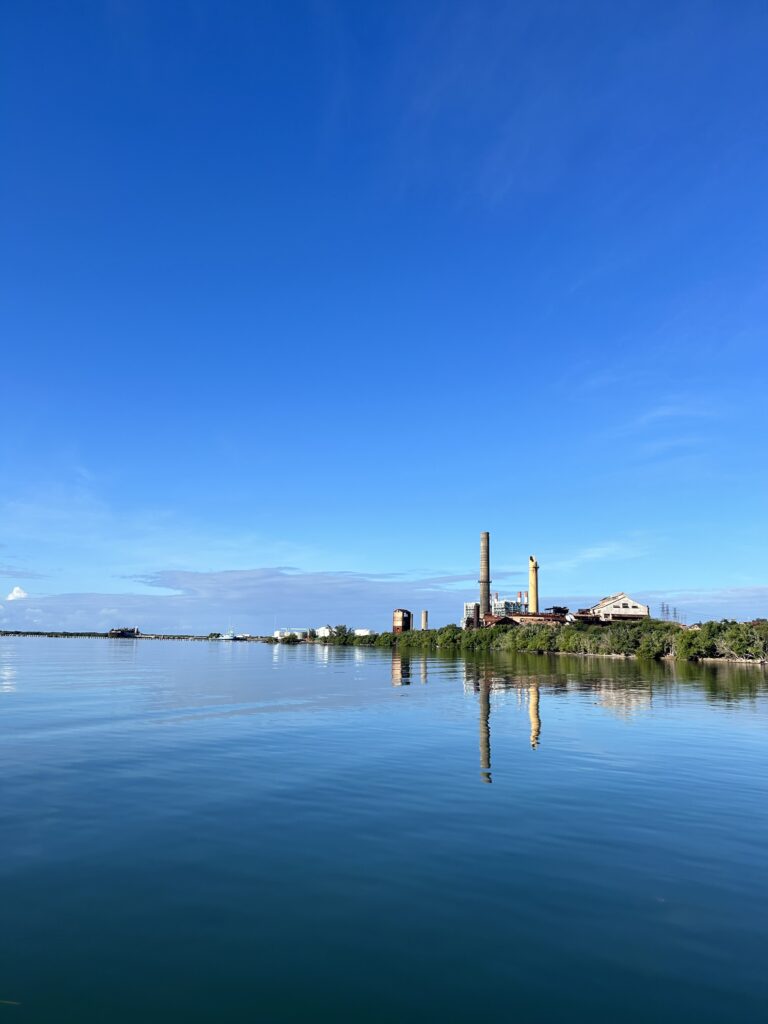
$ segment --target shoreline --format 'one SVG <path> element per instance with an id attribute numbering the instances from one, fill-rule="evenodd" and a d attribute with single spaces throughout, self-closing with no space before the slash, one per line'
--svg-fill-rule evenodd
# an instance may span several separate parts
<path id="1" fill-rule="evenodd" d="M 491 647 L 483 651 L 455 647 L 451 653 L 462 656 L 480 653 L 495 655 L 530 655 L 587 658 L 642 662 L 650 660 L 668 663 L 703 664 L 731 664 L 748 665 L 765 668 L 768 664 L 768 659 L 707 656 L 687 659 L 668 654 L 658 658 L 644 658 L 634 653 L 567 651 L 514 651 Z M 185 634 L 143 634 L 133 637 L 114 637 L 105 632 L 89 631 L 54 631 L 0 630 L 0 638 L 11 637 L 62 639 L 145 640 L 222 643 L 219 639 L 207 635 Z M 281 646 L 296 647 L 301 645 L 336 647 L 352 646 L 359 647 L 375 647 L 379 650 L 396 650 L 399 646 L 396 641 L 390 645 L 362 644 L 342 644 L 313 639 L 295 641 Z M 429 651 L 449 651 L 450 648 L 431 643 L 412 647 L 408 644 L 402 653 L 411 654 Z M 252 636 L 234 641 L 228 640 L 223 643 L 264 643 L 273 645 L 282 643 L 269 636 Z"/>
<path id="2" fill-rule="evenodd" d="M 206 635 L 184 634 L 140 634 L 136 636 L 124 637 L 110 636 L 107 632 L 87 631 L 35 631 L 13 630 L 0 630 L 0 637 L 26 637 L 64 639 L 76 639 L 80 638 L 93 639 L 122 640 L 163 640 L 200 642 L 202 641 L 215 643 L 222 642 L 217 638 Z M 256 642 L 274 642 L 269 638 L 258 636 L 252 636 L 234 641 L 228 640 L 223 642 L 245 643 Z"/>

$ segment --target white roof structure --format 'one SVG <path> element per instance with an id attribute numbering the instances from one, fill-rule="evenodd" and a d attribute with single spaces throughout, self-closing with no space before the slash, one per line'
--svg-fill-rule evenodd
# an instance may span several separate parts
<path id="1" fill-rule="evenodd" d="M 650 607 L 632 598 L 624 592 L 619 592 L 602 599 L 589 610 L 592 614 L 604 619 L 638 618 L 650 616 Z"/>

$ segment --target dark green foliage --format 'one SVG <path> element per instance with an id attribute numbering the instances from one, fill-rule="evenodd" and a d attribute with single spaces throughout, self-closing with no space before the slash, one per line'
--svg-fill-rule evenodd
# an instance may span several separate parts
<path id="1" fill-rule="evenodd" d="M 697 630 L 681 630 L 675 638 L 674 647 L 674 654 L 677 659 L 690 661 L 695 660 L 702 656 L 702 650 L 700 637 L 701 631 Z"/>
<path id="2" fill-rule="evenodd" d="M 732 658 L 761 661 L 768 659 L 768 619 L 745 624 L 729 621 L 703 623 L 700 628 L 685 629 L 675 622 L 649 619 L 635 622 L 587 625 L 581 623 L 498 626 L 476 630 L 463 630 L 454 624 L 435 630 L 412 630 L 398 635 L 388 632 L 366 637 L 356 637 L 344 626 L 338 626 L 328 643 L 389 648 L 395 646 L 404 651 L 413 651 L 434 649 L 459 652 L 565 653 L 622 656 L 656 660 L 670 656 L 682 661 L 692 661 L 707 657 Z"/>
<path id="3" fill-rule="evenodd" d="M 334 627 L 331 636 L 319 638 L 325 644 L 341 646 L 355 644 L 366 638 L 356 638 L 351 630 L 345 624 L 341 624 Z"/>
<path id="4" fill-rule="evenodd" d="M 348 642 L 356 646 L 374 646 L 378 638 L 377 635 L 372 633 L 372 634 L 364 636 L 356 636 L 352 635 L 352 639 Z"/>
<path id="5" fill-rule="evenodd" d="M 728 624 L 716 641 L 717 654 L 722 657 L 752 659 L 758 660 L 766 657 L 766 645 L 765 640 L 760 634 L 755 627 L 749 624 L 733 622 Z"/>

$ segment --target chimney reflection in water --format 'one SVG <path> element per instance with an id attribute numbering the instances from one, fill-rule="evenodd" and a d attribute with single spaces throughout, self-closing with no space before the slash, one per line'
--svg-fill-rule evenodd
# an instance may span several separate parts
<path id="1" fill-rule="evenodd" d="M 529 687 L 529 714 L 531 729 L 530 740 L 532 749 L 536 749 L 538 745 L 541 731 L 541 722 L 539 712 L 539 687 L 537 683 Z"/>
<path id="2" fill-rule="evenodd" d="M 473 689 L 479 696 L 479 739 L 481 778 L 484 783 L 492 783 L 490 722 L 491 710 L 491 691 L 494 682 L 487 670 L 484 670 L 482 679 L 476 667 L 474 671 Z M 540 706 L 540 689 L 538 681 L 534 681 L 527 689 L 530 730 L 530 747 L 535 750 L 539 744 L 541 729 Z M 521 695 L 526 691 L 518 689 Z"/>
<path id="3" fill-rule="evenodd" d="M 391 680 L 392 685 L 397 687 L 411 684 L 410 658 L 401 656 L 401 655 L 395 647 L 392 651 Z"/>
<path id="4" fill-rule="evenodd" d="M 478 696 L 479 706 L 479 743 L 481 778 L 483 783 L 492 784 L 490 719 L 491 715 L 491 690 L 495 683 L 501 690 L 515 690 L 523 700 L 527 689 L 518 685 L 522 680 L 501 676 L 494 679 L 490 668 L 484 665 L 481 671 L 479 666 L 466 663 L 464 667 L 465 687 L 468 683 Z M 541 731 L 540 702 L 540 688 L 538 680 L 534 679 L 527 688 L 528 706 L 530 725 L 530 746 L 535 750 L 539 746 Z M 392 650 L 391 679 L 392 685 L 396 687 L 411 685 L 411 662 L 408 656 L 402 656 L 396 648 Z M 422 684 L 426 683 L 428 678 L 428 659 L 425 654 L 419 661 L 419 677 Z"/>
<path id="5" fill-rule="evenodd" d="M 492 783 L 491 770 L 490 727 L 490 681 L 486 679 L 481 683 L 479 694 L 480 716 L 480 755 L 481 777 L 482 781 L 488 784 Z"/>

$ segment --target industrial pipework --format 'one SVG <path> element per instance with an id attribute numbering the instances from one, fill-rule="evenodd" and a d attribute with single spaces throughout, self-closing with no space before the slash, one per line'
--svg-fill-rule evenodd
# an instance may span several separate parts
<path id="1" fill-rule="evenodd" d="M 480 617 L 482 622 L 483 616 L 490 614 L 490 585 L 489 532 L 481 532 L 480 537 L 480 577 L 479 581 L 480 587 Z"/>
<path id="2" fill-rule="evenodd" d="M 539 565 L 534 556 L 532 554 L 529 558 L 529 593 L 528 610 L 530 614 L 539 614 L 538 588 L 538 573 Z"/>

